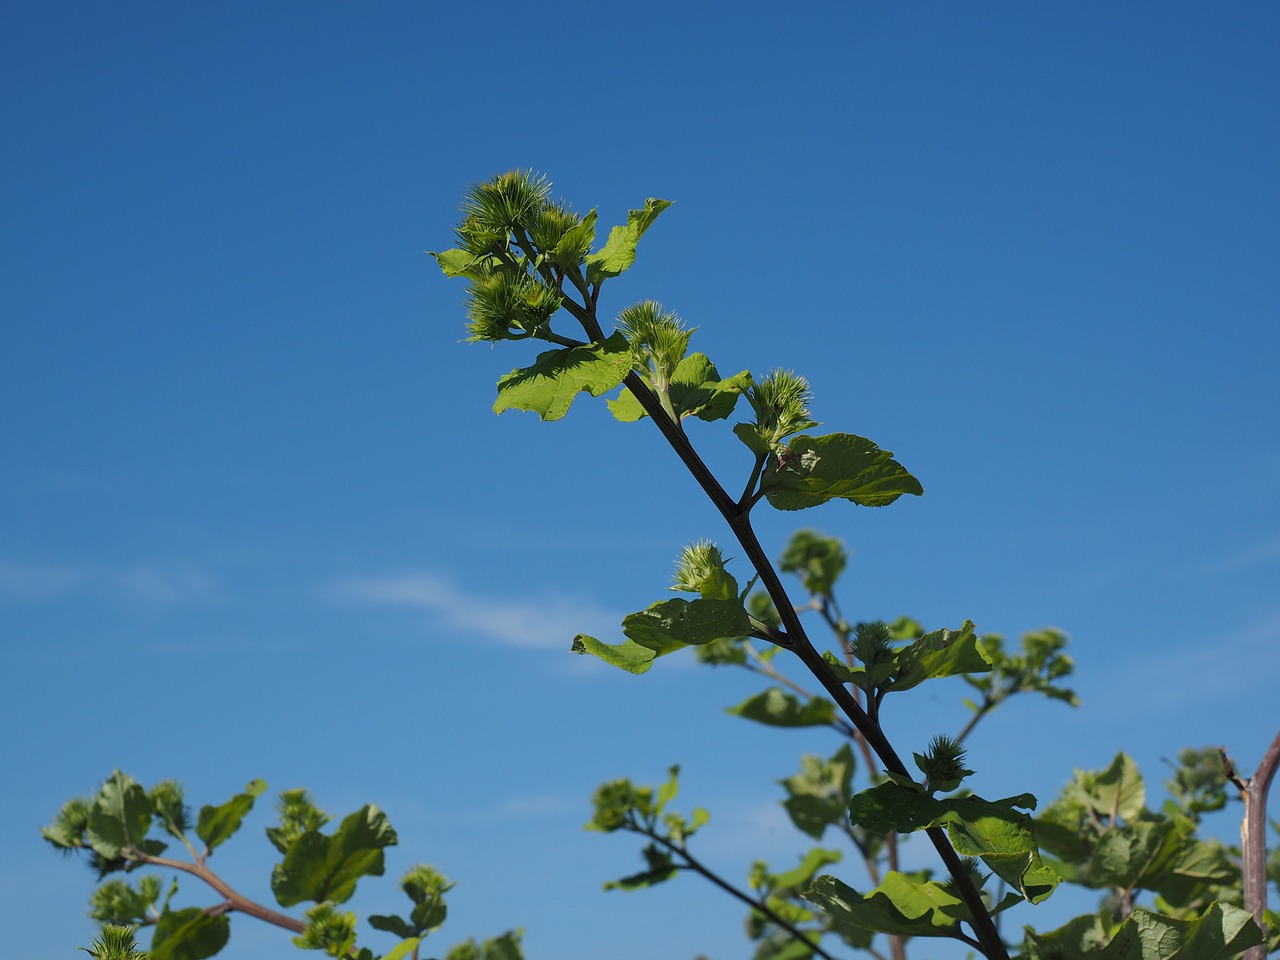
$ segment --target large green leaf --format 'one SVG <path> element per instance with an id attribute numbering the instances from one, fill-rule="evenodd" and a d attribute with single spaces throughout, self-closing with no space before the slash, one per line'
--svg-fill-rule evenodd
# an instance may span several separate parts
<path id="1" fill-rule="evenodd" d="M 820 726 L 827 725 L 835 718 L 835 705 L 825 698 L 815 697 L 803 703 L 794 695 L 774 686 L 750 697 L 734 707 L 726 708 L 726 712 L 772 726 L 785 727 Z"/>
<path id="2" fill-rule="evenodd" d="M 955 936 L 960 921 L 968 919 L 969 911 L 958 897 L 937 883 L 915 881 L 900 873 L 889 871 L 879 886 L 864 895 L 832 876 L 817 877 L 802 896 L 820 908 L 830 918 L 834 931 L 856 943 L 862 938 L 859 933 L 876 932 L 907 936 Z"/>
<path id="3" fill-rule="evenodd" d="M 1091 915 L 1076 918 L 1057 930 L 1039 935 L 1028 927 L 1019 960 L 1174 960 L 1226 960 L 1263 941 L 1262 934 L 1247 911 L 1225 903 L 1215 903 L 1197 919 L 1177 920 L 1137 907 L 1110 938 L 1103 918 Z"/>
<path id="4" fill-rule="evenodd" d="M 498 381 L 498 398 L 493 408 L 497 414 L 509 409 L 525 410 L 537 413 L 544 420 L 558 420 L 564 416 L 578 393 L 586 391 L 597 397 L 619 385 L 631 369 L 631 353 L 625 337 L 619 332 L 600 343 L 552 350 L 541 353 L 530 367 L 513 370 Z"/>
<path id="5" fill-rule="evenodd" d="M 152 822 L 152 807 L 144 789 L 129 776 L 117 770 L 104 783 L 89 813 L 86 836 L 89 844 L 96 853 L 105 860 L 116 860 L 128 848 L 141 846 Z"/>
<path id="6" fill-rule="evenodd" d="M 493 258 L 487 254 L 478 256 L 468 251 L 458 248 L 437 252 L 432 251 L 428 253 L 435 258 L 446 277 L 452 278 L 460 276 L 472 279 L 479 279 L 487 273 Z"/>
<path id="7" fill-rule="evenodd" d="M 229 941 L 229 917 L 225 915 L 211 916 L 198 907 L 193 907 L 180 910 L 163 912 L 158 919 L 150 950 L 151 960 L 203 960 L 218 953 Z"/>
<path id="8" fill-rule="evenodd" d="M 268 785 L 261 779 L 255 779 L 246 786 L 245 792 L 238 794 L 225 803 L 216 807 L 209 805 L 202 807 L 197 820 L 196 833 L 210 852 L 236 832 L 239 828 L 245 815 L 252 809 L 255 799 L 266 791 Z"/>
<path id="9" fill-rule="evenodd" d="M 750 371 L 743 371 L 732 377 L 722 380 L 712 362 L 703 353 L 692 353 L 680 361 L 672 376 L 668 391 L 673 407 L 680 420 L 692 415 L 706 421 L 722 420 L 731 414 L 738 398 L 752 383 Z M 634 422 L 646 416 L 644 409 L 629 390 L 624 390 L 617 399 L 608 401 L 610 409 L 616 419 L 625 422 Z"/>
<path id="10" fill-rule="evenodd" d="M 655 603 L 644 610 L 630 614 L 624 618 L 622 626 L 627 637 L 661 654 L 679 648 L 672 645 L 703 645 L 717 640 L 744 637 L 750 635 L 751 625 L 743 604 L 736 598 L 726 600 L 677 598 Z"/>
<path id="11" fill-rule="evenodd" d="M 943 629 L 926 634 L 895 653 L 892 677 L 884 686 L 889 692 L 909 689 L 929 679 L 966 674 L 986 672 L 992 670 L 992 661 L 975 634 L 973 622 L 965 621 L 959 631 Z"/>
<path id="12" fill-rule="evenodd" d="M 1145 814 L 1120 827 L 1110 830 L 1100 837 L 1090 859 L 1088 873 L 1089 886 L 1127 889 L 1140 886 L 1150 888 L 1173 865 L 1183 841 L 1190 831 L 1190 823 L 1181 829 L 1177 823 L 1159 815 Z"/>
<path id="13" fill-rule="evenodd" d="M 585 259 L 588 283 L 598 283 L 605 279 L 618 276 L 632 265 L 635 259 L 637 243 L 660 213 L 673 202 L 649 197 L 642 209 L 629 211 L 627 225 L 613 227 L 605 244 L 600 250 Z"/>
<path id="14" fill-rule="evenodd" d="M 309 829 L 291 843 L 282 863 L 273 869 L 272 888 L 278 902 L 287 907 L 306 901 L 342 903 L 349 899 L 361 877 L 382 875 L 384 868 L 384 847 L 397 844 L 397 836 L 382 811 L 369 804 L 345 818 L 332 837 Z"/>
<path id="15" fill-rule="evenodd" d="M 777 509 L 797 510 L 818 505 L 833 499 L 844 499 L 863 506 L 885 506 L 904 494 L 923 495 L 923 487 L 909 472 L 893 459 L 891 452 L 882 450 L 868 439 L 850 434 L 837 433 L 818 437 L 803 435 L 792 438 L 780 458 L 772 458 L 761 483 L 767 500 Z"/>
<path id="16" fill-rule="evenodd" d="M 701 646 L 721 640 L 747 636 L 750 631 L 750 622 L 741 601 L 735 597 L 731 599 L 696 599 L 691 601 L 680 598 L 656 603 L 645 610 L 630 614 L 624 618 L 622 625 L 626 640 L 619 644 L 608 644 L 584 634 L 575 636 L 571 649 L 575 653 L 593 655 L 612 665 L 636 674 L 644 673 L 650 668 L 654 659 L 691 645 Z"/>
<path id="17" fill-rule="evenodd" d="M 891 780 L 854 795 L 849 808 L 850 819 L 855 824 L 882 835 L 891 832 L 907 833 L 936 826 L 945 827 L 952 845 L 960 856 L 979 856 L 987 866 L 1030 902 L 1037 903 L 1049 897 L 1061 878 L 1041 860 L 1036 843 L 1032 817 L 1014 808 L 1034 809 L 1036 801 L 1029 793 L 992 802 L 976 796 L 948 798 L 934 798 Z"/>

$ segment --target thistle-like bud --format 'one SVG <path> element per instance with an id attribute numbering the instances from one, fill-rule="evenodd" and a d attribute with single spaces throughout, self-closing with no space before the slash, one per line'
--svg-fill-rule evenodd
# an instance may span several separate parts
<path id="1" fill-rule="evenodd" d="M 780 444 L 788 436 L 817 425 L 810 415 L 809 406 L 812 400 L 812 392 L 807 380 L 791 371 L 776 369 L 747 390 L 746 395 L 755 413 L 756 419 L 752 425 L 760 443 L 770 449 Z"/>
<path id="2" fill-rule="evenodd" d="M 551 185 L 543 175 L 536 175 L 530 170 L 513 170 L 470 187 L 462 204 L 462 211 L 477 232 L 498 234 L 504 237 L 512 231 L 526 231 L 531 227 L 542 208 L 548 203 Z"/>
<path id="3" fill-rule="evenodd" d="M 866 623 L 859 623 L 856 628 L 851 651 L 867 670 L 883 662 L 893 654 L 889 628 L 884 622 L 877 621 Z"/>
<path id="4" fill-rule="evenodd" d="M 711 579 L 725 573 L 725 561 L 721 552 L 710 540 L 700 540 L 685 546 L 681 552 L 673 579 L 673 590 L 694 593 L 702 593 Z"/>
<path id="5" fill-rule="evenodd" d="M 925 786 L 928 792 L 949 792 L 955 790 L 965 778 L 975 772 L 963 766 L 966 752 L 959 742 L 945 735 L 937 735 L 929 744 L 926 754 L 913 753 L 916 764 L 926 777 Z"/>
<path id="6" fill-rule="evenodd" d="M 686 328 L 676 313 L 663 310 L 662 305 L 654 301 L 643 301 L 621 310 L 616 322 L 617 327 L 626 337 L 631 346 L 635 369 L 647 375 L 653 389 L 660 394 L 666 394 L 675 369 L 686 355 L 690 339 L 696 328 Z"/>

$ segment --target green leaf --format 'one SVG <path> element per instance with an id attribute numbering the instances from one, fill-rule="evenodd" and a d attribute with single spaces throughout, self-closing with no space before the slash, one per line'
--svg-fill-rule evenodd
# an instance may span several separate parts
<path id="1" fill-rule="evenodd" d="M 255 799 L 266 791 L 267 785 L 263 779 L 255 779 L 247 784 L 245 792 L 238 794 L 225 803 L 217 807 L 207 805 L 202 807 L 198 817 L 196 829 L 197 836 L 205 843 L 207 851 L 211 851 L 235 833 L 240 827 L 244 817 L 252 809 Z"/>
<path id="2" fill-rule="evenodd" d="M 941 885 L 933 882 L 917 882 L 900 873 L 889 871 L 879 886 L 864 895 L 831 876 L 818 877 L 802 895 L 822 910 L 830 920 L 834 931 L 854 942 L 862 941 L 867 931 L 906 936 L 953 936 L 960 921 L 968 919 L 969 912 L 960 899 Z"/>
<path id="3" fill-rule="evenodd" d="M 792 890 L 808 883 L 822 867 L 840 862 L 842 858 L 841 851 L 815 847 L 808 852 L 797 867 L 779 874 L 770 874 L 768 878 L 770 892 L 776 893 L 780 891 Z"/>
<path id="4" fill-rule="evenodd" d="M 1126 754 L 1122 752 L 1117 754 L 1107 771 L 1090 775 L 1083 780 L 1083 786 L 1086 794 L 1097 812 L 1107 816 L 1117 815 L 1127 821 L 1137 816 L 1145 808 L 1145 788 L 1143 779 L 1135 762 Z"/>
<path id="5" fill-rule="evenodd" d="M 587 282 L 596 284 L 607 278 L 618 276 L 633 264 L 638 241 L 661 212 L 671 205 L 672 201 L 648 198 L 642 209 L 629 211 L 627 225 L 613 227 L 605 244 L 600 250 L 586 258 Z"/>
<path id="6" fill-rule="evenodd" d="M 855 763 L 849 744 L 840 747 L 829 761 L 815 755 L 804 755 L 801 759 L 801 772 L 780 782 L 789 794 L 783 805 L 795 826 L 815 839 L 821 839 L 827 827 L 838 822 L 844 815 L 851 797 L 851 787 Z"/>
<path id="7" fill-rule="evenodd" d="M 558 420 L 564 416 L 578 393 L 586 391 L 597 397 L 619 385 L 631 369 L 630 347 L 623 335 L 616 333 L 601 343 L 552 350 L 541 353 L 530 367 L 514 370 L 499 380 L 494 411 L 499 414 L 509 409 L 525 410 L 537 413 L 544 420 Z"/>
<path id="8" fill-rule="evenodd" d="M 818 505 L 833 499 L 845 499 L 859 505 L 880 507 L 889 504 L 903 494 L 922 495 L 923 489 L 918 481 L 892 458 L 892 453 L 882 450 L 869 440 L 855 435 L 838 433 L 816 437 L 801 435 L 790 439 L 781 457 L 772 457 L 762 480 L 761 487 L 771 505 L 780 510 L 798 510 Z"/>
<path id="9" fill-rule="evenodd" d="M 333 836 L 325 836 L 314 830 L 306 831 L 290 844 L 283 862 L 275 867 L 272 878 L 272 888 L 278 902 L 287 907 L 306 901 L 342 903 L 351 897 L 361 876 L 380 876 L 384 870 L 384 847 L 397 844 L 397 836 L 382 811 L 370 804 L 345 818 Z"/>
<path id="10" fill-rule="evenodd" d="M 885 782 L 855 795 L 848 811 L 854 824 L 882 835 L 892 832 L 906 833 L 938 826 L 945 827 L 953 847 L 960 856 L 979 856 L 987 866 L 1031 902 L 1038 903 L 1050 896 L 1060 880 L 1057 874 L 1042 862 L 1036 843 L 1033 824 L 1029 815 L 1013 808 L 1034 809 L 1036 801 L 1029 793 L 992 802 L 976 797 L 934 798 L 895 782 Z"/>
<path id="11" fill-rule="evenodd" d="M 992 662 L 975 634 L 973 622 L 965 621 L 959 631 L 943 629 L 926 634 L 895 653 L 891 678 L 884 686 L 886 690 L 895 692 L 909 689 L 929 679 L 966 674 L 987 672 L 992 669 Z"/>
<path id="12" fill-rule="evenodd" d="M 209 916 L 200 908 L 192 907 L 174 911 L 165 911 L 158 919 L 150 949 L 151 960 L 203 960 L 218 953 L 229 940 L 229 916 Z"/>
<path id="13" fill-rule="evenodd" d="M 435 258 L 445 276 L 451 278 L 460 276 L 472 279 L 478 279 L 484 275 L 492 258 L 487 255 L 477 255 L 462 249 L 451 249 L 446 251 L 436 252 L 432 251 L 428 254 Z"/>
<path id="14" fill-rule="evenodd" d="M 598 216 L 596 211 L 592 209 L 580 222 L 566 230 L 549 254 L 551 262 L 565 270 L 579 266 L 595 239 L 595 232 Z"/>
<path id="15" fill-rule="evenodd" d="M 708 599 L 687 600 L 680 598 L 658 602 L 645 609 L 625 617 L 622 624 L 625 635 L 632 640 L 655 651 L 657 655 L 688 645 L 700 645 L 723 639 L 729 639 L 749 636 L 751 629 L 750 622 L 743 604 L 736 598 L 726 600 Z"/>
<path id="16" fill-rule="evenodd" d="M 649 670 L 654 659 L 660 654 L 651 648 L 643 646 L 631 640 L 626 640 L 619 644 L 609 644 L 584 634 L 578 634 L 572 641 L 571 652 L 579 654 L 587 654 L 595 656 L 605 662 L 634 674 L 643 674 Z M 680 649 L 679 645 L 671 649 Z"/>
<path id="17" fill-rule="evenodd" d="M 1019 960 L 1172 960 L 1225 960 L 1263 942 L 1262 934 L 1248 912 L 1226 903 L 1214 903 L 1200 918 L 1185 920 L 1169 918 L 1137 907 L 1109 939 L 1103 918 L 1091 915 L 1078 917 L 1054 931 L 1039 935 L 1028 927 Z"/>
<path id="18" fill-rule="evenodd" d="M 410 955 L 421 942 L 421 938 L 413 937 L 404 940 L 381 958 L 381 960 L 403 960 L 403 958 Z"/>
<path id="19" fill-rule="evenodd" d="M 369 915 L 368 920 L 369 925 L 375 929 L 391 933 L 402 938 L 411 938 L 415 932 L 414 927 L 405 919 L 397 915 Z"/>
<path id="20" fill-rule="evenodd" d="M 680 420 L 692 415 L 706 421 L 722 420 L 731 414 L 738 399 L 752 383 L 750 371 L 744 371 L 730 378 L 721 380 L 713 363 L 703 353 L 694 353 L 685 357 L 677 366 L 672 376 L 669 393 L 673 408 Z M 617 399 L 608 401 L 613 416 L 621 422 L 635 422 L 647 415 L 642 406 L 629 390 L 624 389 Z"/>
<path id="21" fill-rule="evenodd" d="M 105 860 L 116 860 L 125 851 L 142 843 L 152 822 L 152 807 L 144 789 L 127 775 L 117 770 L 104 783 L 89 814 L 86 835 L 89 844 L 96 853 Z"/>
<path id="22" fill-rule="evenodd" d="M 835 717 L 834 703 L 824 698 L 815 697 L 803 703 L 794 695 L 774 686 L 748 698 L 737 706 L 726 708 L 726 712 L 771 726 L 788 727 L 817 726 L 828 725 Z"/>
<path id="23" fill-rule="evenodd" d="M 679 872 L 679 868 L 674 865 L 671 853 L 651 843 L 645 847 L 642 852 L 647 863 L 647 870 L 613 881 L 603 884 L 604 891 L 618 889 L 627 891 L 646 888 L 673 879 Z"/>

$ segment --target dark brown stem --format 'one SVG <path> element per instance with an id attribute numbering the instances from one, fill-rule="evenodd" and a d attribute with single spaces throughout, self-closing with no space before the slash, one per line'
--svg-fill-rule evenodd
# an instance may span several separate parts
<path id="1" fill-rule="evenodd" d="M 764 551 L 750 523 L 749 514 L 740 511 L 705 465 L 684 434 L 666 416 L 657 399 L 635 373 L 630 373 L 625 382 L 733 531 L 783 621 L 787 636 L 786 646 L 796 654 L 858 730 L 889 771 L 909 777 L 910 773 L 880 728 L 832 671 L 810 640 L 771 562 Z M 956 890 L 968 907 L 980 950 L 991 960 L 1007 960 L 1008 953 L 978 891 L 942 829 L 930 828 L 926 832 L 954 881 Z M 594 339 L 602 339 L 597 326 L 596 331 L 587 330 Z"/>

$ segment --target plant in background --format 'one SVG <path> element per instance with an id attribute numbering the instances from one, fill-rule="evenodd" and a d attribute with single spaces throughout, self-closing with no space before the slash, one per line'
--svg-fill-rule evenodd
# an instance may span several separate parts
<path id="1" fill-rule="evenodd" d="M 181 785 L 167 780 L 148 790 L 118 770 L 104 782 L 96 796 L 69 800 L 41 835 L 61 852 L 85 851 L 100 880 L 114 873 L 132 874 L 150 866 L 172 875 L 167 888 L 160 874 L 143 874 L 133 883 L 119 877 L 104 881 L 91 896 L 89 916 L 104 924 L 102 939 L 88 950 L 98 960 L 202 960 L 219 952 L 229 942 L 231 914 L 243 913 L 293 933 L 293 943 L 303 949 L 322 950 L 328 957 L 377 960 L 371 949 L 357 946 L 357 916 L 340 909 L 364 877 L 384 874 L 384 849 L 398 841 L 384 813 L 370 804 L 349 815 L 329 834 L 321 831 L 332 820 L 304 790 L 284 791 L 277 802 L 278 822 L 265 833 L 282 858 L 271 871 L 271 888 L 279 907 L 311 904 L 301 919 L 256 902 L 236 891 L 207 864 L 215 850 L 237 833 L 267 784 L 257 779 L 221 806 L 204 805 L 193 823 Z M 443 924 L 447 911 L 443 895 L 453 886 L 433 867 L 417 864 L 401 878 L 400 887 L 411 903 L 406 915 L 373 915 L 367 919 L 371 927 L 393 934 L 397 941 L 380 960 L 419 960 L 423 940 Z M 471 940 L 450 950 L 445 960 L 518 960 L 522 955 L 518 930 L 479 945 Z M 196 877 L 222 899 L 206 907 L 174 907 L 178 873 Z M 136 953 L 134 931 L 146 927 L 153 929 L 149 954 Z M 190 859 L 165 856 L 169 844 L 161 836 L 178 841 Z"/>

